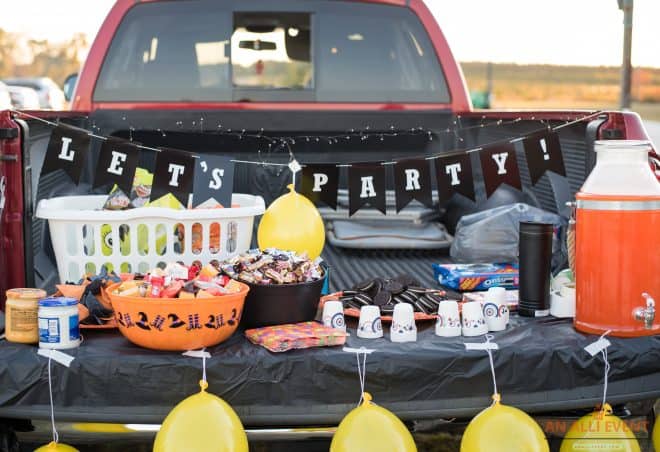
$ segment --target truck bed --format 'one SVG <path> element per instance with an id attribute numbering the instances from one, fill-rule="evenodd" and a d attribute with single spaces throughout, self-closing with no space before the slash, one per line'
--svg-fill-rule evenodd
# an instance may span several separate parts
<path id="1" fill-rule="evenodd" d="M 354 356 L 335 347 L 274 354 L 250 344 L 239 331 L 225 343 L 210 349 L 209 380 L 211 390 L 232 404 L 247 427 L 335 425 L 357 402 L 360 393 Z M 83 346 L 70 352 L 77 357 L 70 369 L 53 366 L 57 420 L 132 423 L 159 423 L 176 402 L 197 391 L 202 363 L 175 353 L 155 352 L 135 347 L 116 332 L 87 331 Z M 433 322 L 419 324 L 419 341 L 414 344 L 394 344 L 386 339 L 364 341 L 355 336 L 355 324 L 350 322 L 348 346 L 377 349 L 367 360 L 367 388 L 379 402 L 407 421 L 460 417 L 469 418 L 489 404 L 492 389 L 487 354 L 466 350 L 462 342 L 482 340 L 463 338 L 440 339 L 433 334 Z M 495 354 L 498 383 L 504 402 L 534 413 L 594 407 L 602 398 L 603 365 L 600 357 L 592 358 L 581 349 L 595 338 L 577 333 L 569 322 L 555 319 L 529 320 L 512 316 L 513 327 L 494 336 L 501 349 Z M 522 134 L 586 114 L 557 112 L 538 115 L 490 112 L 487 116 L 462 116 L 461 127 L 476 126 L 458 137 L 452 135 L 426 144 L 395 139 L 384 152 L 381 145 L 319 149 L 302 146 L 295 151 L 300 161 L 365 161 L 432 153 L 457 146 L 468 147 Z M 477 204 L 456 199 L 438 208 L 448 229 L 463 214 L 490 206 L 502 193 L 509 202 L 521 201 L 561 214 L 564 202 L 579 188 L 594 162 L 590 144 L 604 119 L 598 118 L 563 129 L 560 134 L 568 178 L 545 176 L 532 188 L 522 152 L 519 163 L 524 191 L 515 195 L 501 188 L 495 196 L 486 200 L 478 165 L 475 161 Z M 48 419 L 47 361 L 36 354 L 36 348 L 2 341 L 0 345 L 0 418 Z M 385 250 L 349 250 L 326 246 L 323 255 L 331 267 L 331 291 L 340 290 L 367 278 L 410 273 L 425 285 L 433 286 L 431 263 L 449 261 L 446 251 Z M 660 397 L 660 336 L 630 339 L 612 339 L 608 399 L 612 404 Z M 169 132 L 166 140 L 148 130 L 168 129 L 184 112 L 148 112 L 126 113 L 130 121 L 120 121 L 124 112 L 102 111 L 90 118 L 70 118 L 65 121 L 88 129 L 90 120 L 105 134 L 127 137 L 126 123 L 139 124 L 147 131 L 136 130 L 136 140 L 151 146 L 165 145 L 202 152 L 231 149 L 236 156 L 248 155 L 250 143 L 239 149 L 229 138 L 197 133 L 191 130 Z M 296 123 L 299 133 L 345 130 L 357 124 L 370 123 L 374 128 L 394 124 L 442 129 L 456 119 L 448 112 L 431 112 L 415 115 L 394 113 L 381 116 L 356 114 L 288 113 L 286 124 L 268 123 L 268 113 L 258 117 L 218 112 L 206 116 L 209 123 L 234 121 L 238 124 L 251 120 L 287 135 L 291 123 Z M 50 289 L 58 279 L 46 221 L 26 217 L 26 250 L 32 249 L 28 284 Z M 255 166 L 236 167 L 235 190 L 261 194 L 268 202 L 281 193 L 290 176 Z M 93 157 L 83 172 L 83 183 L 77 187 L 56 173 L 32 181 L 31 210 L 41 198 L 89 193 L 94 161 Z M 33 174 L 38 175 L 50 130 L 33 121 L 23 131 Z M 487 125 L 524 116 L 528 118 L 494 128 Z M 188 112 L 187 125 L 200 113 Z M 288 158 L 274 153 L 268 160 Z"/>

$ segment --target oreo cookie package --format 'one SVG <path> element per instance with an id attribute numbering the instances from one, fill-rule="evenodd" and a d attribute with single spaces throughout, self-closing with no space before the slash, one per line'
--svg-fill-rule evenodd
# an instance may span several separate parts
<path id="1" fill-rule="evenodd" d="M 433 264 L 434 273 L 434 277 L 440 285 L 454 290 L 463 291 L 478 291 L 487 290 L 492 287 L 503 287 L 509 289 L 517 289 L 519 281 L 519 273 L 517 264 L 500 263 L 478 263 L 476 264 Z"/>

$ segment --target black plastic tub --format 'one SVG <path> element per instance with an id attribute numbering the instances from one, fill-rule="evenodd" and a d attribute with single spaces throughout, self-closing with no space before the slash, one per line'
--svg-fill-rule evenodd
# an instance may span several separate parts
<path id="1" fill-rule="evenodd" d="M 244 327 L 249 328 L 302 322 L 314 320 L 324 284 L 328 271 L 324 268 L 326 276 L 316 281 L 304 283 L 279 285 L 275 284 L 264 285 L 245 283 L 251 288 L 245 301 L 241 323 Z"/>

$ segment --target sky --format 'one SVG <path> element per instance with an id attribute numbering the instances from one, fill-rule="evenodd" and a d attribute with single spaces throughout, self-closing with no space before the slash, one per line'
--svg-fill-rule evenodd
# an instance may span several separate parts
<path id="1" fill-rule="evenodd" d="M 584 65 L 617 65 L 621 64 L 623 16 L 615 0 L 425 0 L 444 32 L 457 59 L 461 61 L 479 61 Z M 0 29 L 24 33 L 30 36 L 55 40 L 65 40 L 75 32 L 85 32 L 92 39 L 115 0 L 11 0 L 11 7 L 0 14 Z M 660 0 L 635 0 L 632 61 L 635 66 L 660 67 L 660 26 L 656 25 L 660 17 Z"/>

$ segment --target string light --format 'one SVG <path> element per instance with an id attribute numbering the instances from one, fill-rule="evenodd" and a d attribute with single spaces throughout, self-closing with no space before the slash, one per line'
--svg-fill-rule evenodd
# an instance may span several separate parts
<path id="1" fill-rule="evenodd" d="M 488 116 L 482 115 L 478 124 L 472 126 L 460 127 L 462 116 L 458 115 L 453 120 L 454 127 L 436 131 L 428 130 L 421 127 L 413 127 L 409 130 L 397 130 L 393 125 L 389 125 L 389 131 L 377 130 L 372 132 L 369 124 L 362 130 L 351 129 L 339 135 L 306 135 L 286 136 L 270 136 L 264 133 L 264 129 L 260 128 L 258 133 L 247 133 L 245 128 L 236 133 L 230 128 L 224 130 L 221 124 L 217 124 L 217 130 L 209 133 L 225 136 L 232 136 L 242 140 L 244 137 L 265 140 L 268 144 L 269 153 L 274 148 L 276 152 L 281 147 L 287 146 L 289 152 L 290 160 L 296 160 L 290 145 L 296 145 L 296 139 L 308 142 L 314 141 L 318 143 L 322 140 L 330 145 L 339 143 L 342 139 L 349 141 L 355 137 L 359 137 L 361 141 L 366 141 L 371 137 L 379 138 L 382 142 L 386 137 L 409 136 L 424 136 L 429 141 L 433 141 L 433 136 L 442 133 L 454 134 L 460 142 L 464 141 L 460 134 L 465 131 L 518 123 L 525 119 L 520 117 L 507 121 L 500 119 L 488 123 L 484 123 Z M 445 152 L 428 156 L 406 156 L 405 159 L 418 159 L 432 160 L 467 153 L 477 152 L 488 146 L 505 143 L 515 143 L 523 140 L 528 136 L 545 131 L 557 131 L 561 129 L 601 115 L 603 111 L 599 111 L 574 119 L 566 118 L 565 123 L 551 128 L 548 121 L 531 117 L 531 121 L 539 121 L 544 127 L 516 137 L 489 142 L 470 149 L 451 152 Z M 59 118 L 54 122 L 17 110 L 9 110 L 14 114 L 39 121 L 54 127 L 60 126 Z M 287 166 L 290 164 L 272 162 L 231 159 L 235 163 L 280 166 Z M 162 152 L 162 149 L 132 143 L 138 148 L 155 152 Z M 371 162 L 386 165 L 397 164 L 398 160 Z M 129 141 L 133 142 L 133 132 L 137 129 L 129 124 Z M 107 137 L 88 132 L 89 136 L 106 141 Z M 352 163 L 344 163 L 334 165 L 340 167 L 351 167 Z M 200 117 L 200 129 L 203 133 L 204 117 Z M 182 129 L 184 122 L 176 120 L 175 125 Z M 166 137 L 166 133 L 160 128 L 155 130 L 160 133 L 162 137 Z M 126 115 L 121 117 L 122 121 L 127 121 Z M 195 159 L 201 156 L 191 153 Z M 191 125 L 195 127 L 197 123 L 193 120 Z"/>

